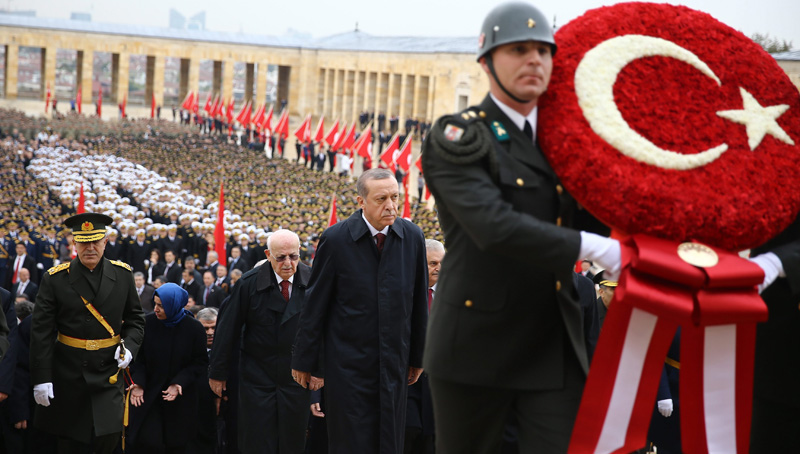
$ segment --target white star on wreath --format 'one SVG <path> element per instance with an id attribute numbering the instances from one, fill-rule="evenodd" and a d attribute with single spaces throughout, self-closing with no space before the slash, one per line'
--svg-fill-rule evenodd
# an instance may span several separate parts
<path id="1" fill-rule="evenodd" d="M 748 138 L 748 143 L 752 152 L 762 141 L 765 136 L 769 134 L 781 141 L 790 145 L 795 144 L 791 137 L 778 124 L 776 120 L 791 106 L 784 104 L 766 107 L 761 106 L 757 100 L 748 91 L 740 87 L 740 91 L 743 101 L 743 109 L 739 110 L 734 110 L 718 111 L 717 115 L 733 122 L 745 125 Z"/>

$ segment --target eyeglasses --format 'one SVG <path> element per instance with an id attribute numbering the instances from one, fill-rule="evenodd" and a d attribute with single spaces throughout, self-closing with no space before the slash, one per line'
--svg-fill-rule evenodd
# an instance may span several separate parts
<path id="1" fill-rule="evenodd" d="M 272 256 L 275 260 L 275 261 L 279 263 L 284 262 L 287 258 L 291 260 L 292 261 L 296 261 L 300 258 L 298 254 L 291 254 L 293 255 L 288 255 Z"/>

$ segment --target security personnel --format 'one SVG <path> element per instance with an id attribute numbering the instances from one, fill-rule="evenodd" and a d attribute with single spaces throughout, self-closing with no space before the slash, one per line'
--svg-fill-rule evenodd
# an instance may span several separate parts
<path id="1" fill-rule="evenodd" d="M 105 259 L 103 253 L 107 241 L 106 229 L 113 219 L 103 214 L 83 213 L 68 218 L 64 224 L 71 229 L 78 258 L 49 269 L 43 277 L 32 318 L 30 371 L 37 407 L 34 419 L 37 428 L 58 436 L 59 453 L 87 452 L 110 453 L 118 445 L 123 427 L 123 379 L 117 377 L 119 370 L 127 367 L 143 341 L 144 319 L 130 266 L 122 262 Z"/>
<path id="2" fill-rule="evenodd" d="M 519 452 L 563 453 L 567 450 L 588 367 L 581 312 L 572 277 L 573 264 L 580 258 L 589 258 L 614 273 L 620 270 L 620 243 L 598 235 L 565 227 L 579 218 L 575 202 L 568 196 L 536 143 L 537 103 L 549 83 L 556 46 L 548 21 L 540 11 L 528 3 L 509 3 L 496 6 L 486 17 L 479 40 L 478 61 L 489 80 L 490 92 L 480 105 L 440 118 L 432 129 L 422 153 L 424 176 L 438 204 L 438 213 L 448 249 L 437 286 L 436 304 L 432 305 L 423 364 L 429 375 L 435 412 L 437 454 L 499 452 L 504 426 L 513 412 L 519 423 Z"/>

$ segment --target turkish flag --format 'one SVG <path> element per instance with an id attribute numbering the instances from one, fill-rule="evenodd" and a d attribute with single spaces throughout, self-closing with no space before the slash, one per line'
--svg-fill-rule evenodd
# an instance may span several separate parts
<path id="1" fill-rule="evenodd" d="M 282 112 L 274 131 L 278 136 L 283 136 L 285 137 L 289 135 L 289 119 L 288 110 L 284 109 L 284 111 Z"/>
<path id="2" fill-rule="evenodd" d="M 410 133 L 401 148 L 399 155 L 397 159 L 397 165 L 404 170 L 404 172 L 408 173 L 410 169 L 412 152 L 412 137 Z"/>
<path id="3" fill-rule="evenodd" d="M 101 85 L 99 90 L 99 94 L 96 111 L 98 117 L 101 117 L 102 113 L 102 96 L 103 92 L 102 89 L 102 85 Z"/>
<path id="4" fill-rule="evenodd" d="M 269 110 L 265 117 L 263 119 L 261 123 L 262 123 L 262 128 L 271 132 L 272 132 L 272 121 L 273 115 L 274 105 L 275 104 L 271 105 Z"/>
<path id="5" fill-rule="evenodd" d="M 152 95 L 151 104 L 151 119 L 153 119 L 155 118 L 156 100 L 154 92 Z"/>
<path id="6" fill-rule="evenodd" d="M 250 101 L 246 101 L 242 106 L 242 107 L 239 113 L 236 117 L 236 121 L 240 123 L 244 122 L 243 121 L 246 109 L 249 107 Z"/>
<path id="7" fill-rule="evenodd" d="M 408 221 L 412 221 L 412 220 L 410 209 L 409 194 L 408 188 L 406 183 L 404 187 L 405 187 L 404 194 L 404 200 L 402 218 L 408 220 Z"/>
<path id="8" fill-rule="evenodd" d="M 264 119 L 265 109 L 265 104 L 260 104 L 255 113 L 252 121 L 258 131 L 260 132 L 262 128 L 262 123 Z"/>
<path id="9" fill-rule="evenodd" d="M 226 242 L 224 224 L 224 194 L 223 181 L 220 184 L 219 200 L 217 218 L 214 232 L 215 250 L 218 255 L 218 261 L 220 266 L 227 266 L 227 258 Z"/>
<path id="10" fill-rule="evenodd" d="M 333 146 L 337 138 L 337 134 L 339 129 L 339 120 L 337 119 L 324 139 L 326 143 L 328 143 L 329 146 Z"/>
<path id="11" fill-rule="evenodd" d="M 82 88 L 80 85 L 78 88 L 76 99 L 77 108 L 78 114 L 82 114 Z"/>
<path id="12" fill-rule="evenodd" d="M 234 102 L 233 98 L 231 98 L 227 106 L 225 116 L 226 114 L 227 122 L 230 124 L 233 120 Z"/>
<path id="13" fill-rule="evenodd" d="M 210 91 L 208 95 L 203 109 L 206 113 L 206 114 L 210 115 L 211 111 L 212 104 L 211 103 L 212 94 Z"/>
<path id="14" fill-rule="evenodd" d="M 388 144 L 386 148 L 379 158 L 381 162 L 385 164 L 386 168 L 390 169 L 393 172 L 395 172 L 395 165 L 397 158 L 399 154 L 399 135 L 396 133 L 391 139 Z"/>
<path id="15" fill-rule="evenodd" d="M 81 182 L 78 205 L 77 210 L 77 214 L 80 214 L 85 212 L 85 199 L 84 188 L 84 184 L 85 183 Z"/>
<path id="16" fill-rule="evenodd" d="M 46 112 L 47 114 L 50 103 L 51 95 L 51 91 L 49 82 L 48 81 L 46 93 L 46 97 L 45 114 Z"/>
<path id="17" fill-rule="evenodd" d="M 335 192 L 332 196 L 331 204 L 329 210 L 329 214 L 326 228 L 331 226 L 337 223 L 337 210 L 336 197 Z"/>
<path id="18" fill-rule="evenodd" d="M 190 111 L 192 110 L 194 96 L 193 92 L 190 91 L 186 96 L 182 104 L 181 103 L 181 108 L 185 110 Z"/>
<path id="19" fill-rule="evenodd" d="M 318 143 L 322 142 L 322 141 L 324 137 L 324 115 L 320 117 L 316 130 L 313 136 L 313 140 Z"/>
<path id="20" fill-rule="evenodd" d="M 310 140 L 310 128 L 311 116 L 309 113 L 304 120 L 298 128 L 294 133 L 294 135 L 299 141 L 304 142 Z"/>
<path id="21" fill-rule="evenodd" d="M 368 126 L 361 134 L 356 142 L 353 146 L 353 150 L 360 156 L 366 159 L 371 159 L 371 145 L 372 143 L 371 126 Z"/>
<path id="22" fill-rule="evenodd" d="M 121 106 L 121 110 L 122 118 L 127 118 L 126 110 L 127 102 L 127 95 L 125 95 L 122 102 Z"/>

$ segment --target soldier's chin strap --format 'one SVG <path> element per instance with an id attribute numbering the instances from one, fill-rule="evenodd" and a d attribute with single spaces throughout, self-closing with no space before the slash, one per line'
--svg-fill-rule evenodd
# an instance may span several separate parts
<path id="1" fill-rule="evenodd" d="M 524 104 L 531 102 L 533 100 L 525 100 L 518 97 L 514 95 L 508 90 L 505 87 L 501 82 L 497 75 L 495 70 L 491 53 L 488 53 L 484 58 L 492 76 L 498 85 L 506 95 L 507 95 L 513 100 L 519 103 Z"/>

